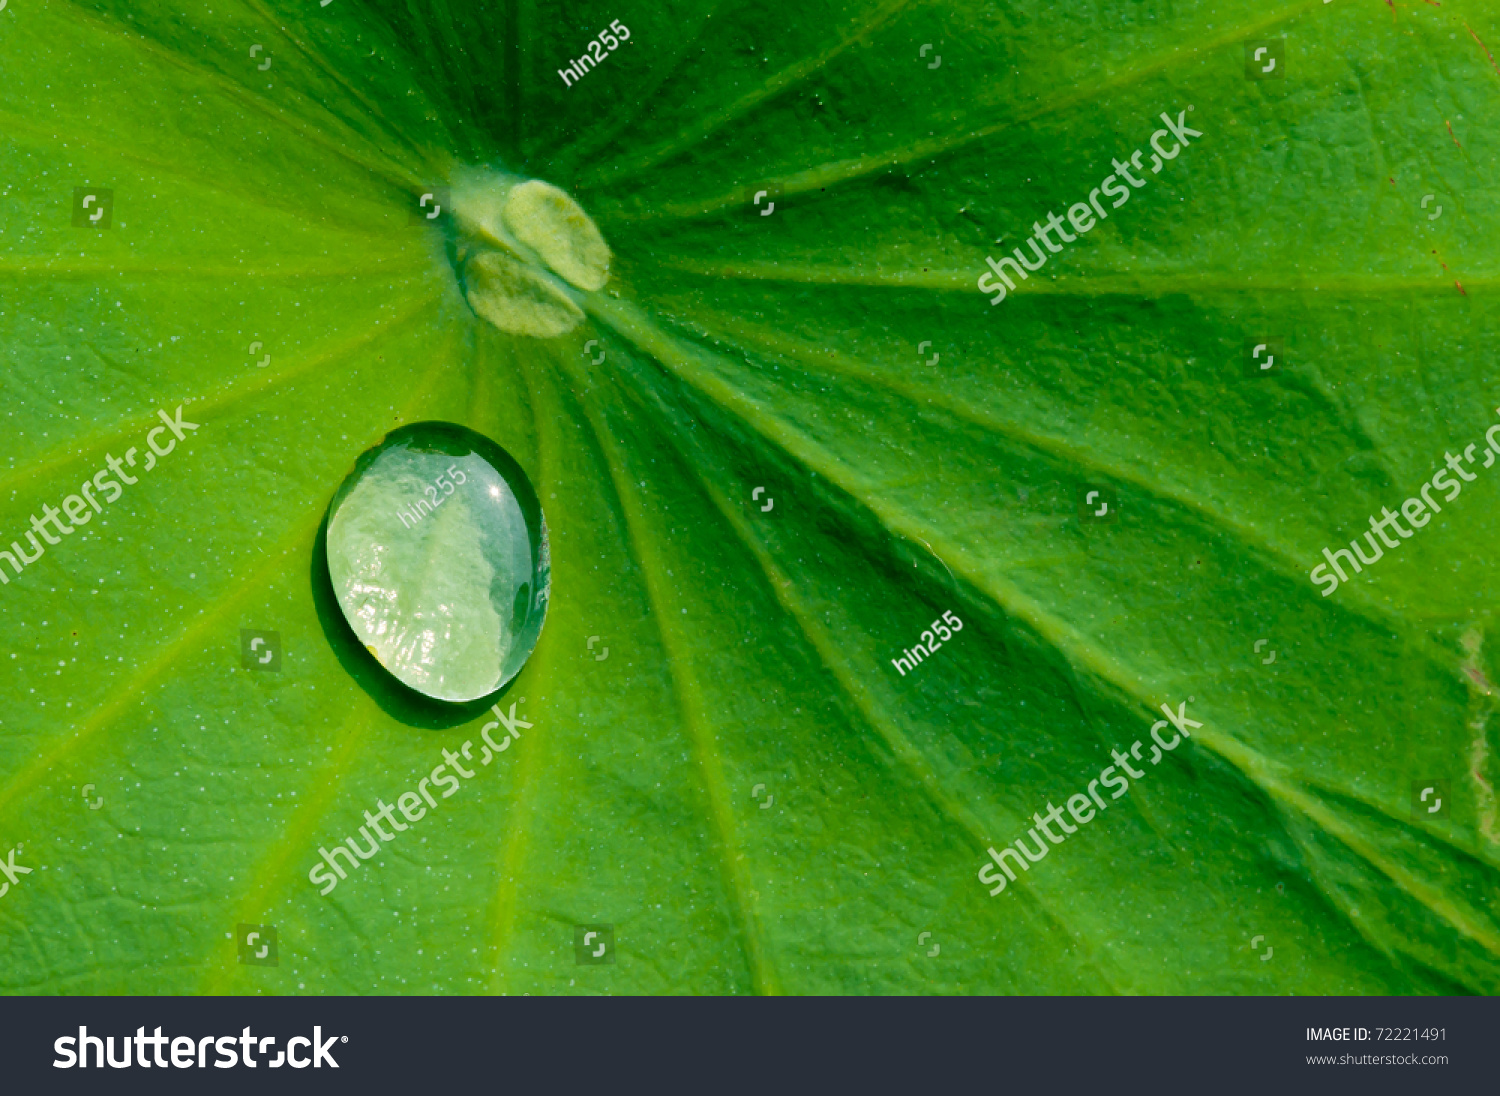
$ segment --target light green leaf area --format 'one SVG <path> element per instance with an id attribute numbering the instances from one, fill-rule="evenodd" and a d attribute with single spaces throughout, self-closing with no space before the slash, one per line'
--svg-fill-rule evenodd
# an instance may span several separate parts
<path id="1" fill-rule="evenodd" d="M 1500 19 L 1478 0 L 1023 4 L 852 2 L 639 5 L 248 0 L 13 0 L 0 15 L 0 549 L 176 410 L 200 427 L 111 504 L 0 589 L 0 851 L 33 868 L 0 897 L 0 988 L 11 993 L 1493 993 L 1500 989 L 1500 719 L 1496 719 L 1499 469 L 1483 470 L 1423 528 L 1326 598 L 1308 572 L 1498 422 L 1496 285 Z M 489 714 L 403 700 L 330 622 L 318 562 L 326 507 L 356 458 L 399 423 L 463 423 L 511 452 L 537 487 L 552 539 L 552 603 L 536 653 L 498 701 L 531 727 L 324 896 L 308 877 L 319 856 L 480 736 Z M 503 334 L 469 307 L 446 229 L 413 217 L 419 196 L 477 166 L 547 180 L 579 202 L 612 251 L 609 283 L 574 295 L 586 322 L 552 340 Z M 1015 842 L 1182 702 L 1203 727 L 995 898 L 977 878 L 989 847 Z M 1199 138 L 994 307 L 975 285 L 986 264 L 1068 209 L 1188 107 Z M 570 87 L 556 74 L 616 18 L 631 38 Z M 279 966 L 241 965 L 232 935 L 240 922 L 277 927 Z M 240 628 L 280 632 L 280 672 L 241 668 Z M 71 225 L 76 186 L 114 188 L 110 229 Z M 893 664 L 947 611 L 964 626 L 909 674 Z M 613 924 L 616 963 L 579 965 L 574 925 Z M 1284 38 L 1282 79 L 1247 79 L 1244 42 Z M 1247 377 L 1246 339 L 1282 339 L 1285 370 Z M 1079 520 L 1084 485 L 1116 492 L 1117 523 Z M 1413 783 L 1444 781 L 1446 811 L 1418 818 Z"/>

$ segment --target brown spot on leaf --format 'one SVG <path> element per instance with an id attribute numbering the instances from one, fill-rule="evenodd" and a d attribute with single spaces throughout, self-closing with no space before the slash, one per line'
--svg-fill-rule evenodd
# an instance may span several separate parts
<path id="1" fill-rule="evenodd" d="M 1479 37 L 1465 21 L 1464 25 L 1471 35 L 1484 51 L 1492 66 L 1498 75 L 1500 75 L 1500 66 L 1497 66 L 1493 56 Z"/>

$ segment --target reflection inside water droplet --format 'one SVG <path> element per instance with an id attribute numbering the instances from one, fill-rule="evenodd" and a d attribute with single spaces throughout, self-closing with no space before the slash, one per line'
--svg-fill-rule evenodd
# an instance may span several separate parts
<path id="1" fill-rule="evenodd" d="M 402 683 L 432 698 L 454 702 L 474 700 L 494 692 L 517 674 L 538 642 L 550 591 L 550 562 L 545 520 L 535 492 L 520 466 L 494 442 L 458 425 L 428 422 L 402 427 L 361 457 L 331 503 L 326 551 L 330 578 L 345 617 L 361 643 Z"/>

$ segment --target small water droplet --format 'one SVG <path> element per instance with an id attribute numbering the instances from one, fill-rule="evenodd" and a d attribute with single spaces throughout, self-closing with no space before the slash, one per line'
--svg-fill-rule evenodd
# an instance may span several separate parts
<path id="1" fill-rule="evenodd" d="M 361 457 L 330 505 L 327 540 L 329 574 L 343 613 L 358 639 L 400 682 L 427 696 L 450 702 L 470 701 L 493 693 L 518 673 L 538 641 L 550 595 L 550 557 L 545 520 L 535 490 L 519 465 L 499 445 L 459 425 L 426 421 L 401 427 Z"/>

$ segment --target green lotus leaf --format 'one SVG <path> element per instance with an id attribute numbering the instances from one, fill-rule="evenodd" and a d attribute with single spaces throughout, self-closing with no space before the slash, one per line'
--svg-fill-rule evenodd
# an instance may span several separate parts
<path id="1" fill-rule="evenodd" d="M 1098 2 L 1064 6 L 816 0 L 785 9 L 706 2 L 617 8 L 459 2 L 14 0 L 0 12 L 0 380 L 6 448 L 0 472 L 0 857 L 23 867 L 0 896 L 0 988 L 9 993 L 1493 993 L 1500 989 L 1496 539 L 1500 472 L 1478 466 L 1500 402 L 1494 376 L 1500 20 L 1475 0 L 1427 4 Z M 518 677 L 479 701 L 448 705 L 405 689 L 351 633 L 326 566 L 330 502 L 358 459 L 399 426 L 456 423 L 498 443 L 535 484 L 550 535 L 552 582 L 545 630 Z M 1451 456 L 1474 464 L 1458 495 L 1325 597 L 1313 568 L 1420 492 Z M 1043 850 L 993 896 L 995 848 Z M 1081 798 L 1092 817 L 1046 843 L 1031 831 Z M 275 927 L 276 966 L 250 960 L 241 926 Z M 1191 732 L 1153 763 L 1151 745 L 1165 706 Z M 1142 772 L 1117 799 L 1096 784 L 1119 753 Z M 608 962 L 582 949 L 583 926 L 611 926 Z"/>

